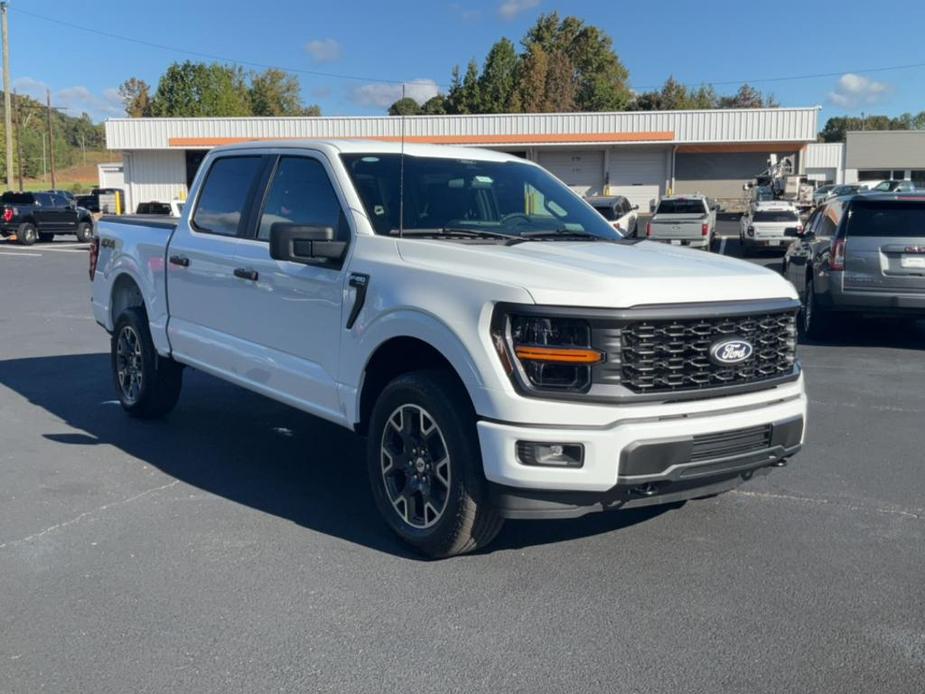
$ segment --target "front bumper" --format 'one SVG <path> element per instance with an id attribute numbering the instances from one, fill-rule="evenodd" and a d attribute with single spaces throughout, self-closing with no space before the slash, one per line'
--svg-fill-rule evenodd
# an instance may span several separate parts
<path id="1" fill-rule="evenodd" d="M 780 462 L 798 451 L 803 441 L 807 402 L 801 386 L 797 394 L 791 391 L 779 399 L 741 408 L 734 407 L 706 412 L 691 411 L 673 416 L 642 416 L 616 421 L 606 426 L 536 426 L 485 421 L 477 423 L 485 473 L 489 482 L 504 488 L 547 492 L 590 493 L 617 500 L 623 491 L 647 485 L 699 488 L 729 477 L 739 479 L 742 474 Z M 580 444 L 585 448 L 582 467 L 569 468 L 522 464 L 517 456 L 517 441 L 534 441 L 561 444 Z M 762 426 L 768 429 L 767 439 L 743 439 L 740 449 L 716 446 L 717 456 L 710 456 L 713 443 L 746 431 L 757 432 Z"/>

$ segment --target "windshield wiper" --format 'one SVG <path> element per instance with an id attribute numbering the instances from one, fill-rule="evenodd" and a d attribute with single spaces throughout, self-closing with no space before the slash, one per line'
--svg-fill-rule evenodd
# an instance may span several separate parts
<path id="1" fill-rule="evenodd" d="M 389 234 L 393 236 L 416 237 L 424 237 L 439 238 L 443 237 L 472 238 L 485 238 L 509 240 L 513 237 L 511 234 L 486 230 L 478 230 L 455 227 L 441 227 L 443 228 L 423 229 L 405 229 L 401 232 L 397 229 L 392 229 Z"/>
<path id="2" fill-rule="evenodd" d="M 508 245 L 512 245 L 523 242 L 541 240 L 572 240 L 613 242 L 616 239 L 609 239 L 586 232 L 562 228 L 539 231 L 530 231 L 524 232 L 510 240 Z"/>

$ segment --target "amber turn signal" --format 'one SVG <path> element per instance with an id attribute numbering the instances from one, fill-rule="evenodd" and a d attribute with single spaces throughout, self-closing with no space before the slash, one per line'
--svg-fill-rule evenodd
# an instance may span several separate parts
<path id="1" fill-rule="evenodd" d="M 603 353 L 594 349 L 571 348 L 560 348 L 523 345 L 515 347 L 515 354 L 522 361 L 536 361 L 549 363 L 572 364 L 584 364 L 589 365 L 603 362 Z"/>

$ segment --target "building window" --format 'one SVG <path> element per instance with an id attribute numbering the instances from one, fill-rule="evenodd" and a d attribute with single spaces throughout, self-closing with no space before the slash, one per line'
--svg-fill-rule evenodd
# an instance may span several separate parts
<path id="1" fill-rule="evenodd" d="M 906 177 L 906 170 L 894 170 L 892 173 L 892 179 L 897 180 L 904 180 Z"/>
<path id="2" fill-rule="evenodd" d="M 858 180 L 862 182 L 867 181 L 873 181 L 890 179 L 892 173 L 888 170 L 858 170 Z"/>

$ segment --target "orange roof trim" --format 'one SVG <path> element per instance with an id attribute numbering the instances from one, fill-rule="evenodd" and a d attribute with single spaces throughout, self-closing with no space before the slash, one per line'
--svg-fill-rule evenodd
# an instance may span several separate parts
<path id="1" fill-rule="evenodd" d="M 407 136 L 404 141 L 413 143 L 472 145 L 537 144 L 603 143 L 624 142 L 674 141 L 675 137 L 672 131 L 656 131 L 650 132 L 540 134 L 494 135 L 455 135 Z M 281 137 L 252 138 L 238 137 L 174 137 L 168 139 L 168 146 L 173 147 L 188 147 L 201 148 L 246 142 L 294 139 Z M 363 139 L 392 142 L 398 142 L 402 138 L 391 136 L 372 136 L 361 138 L 316 138 L 320 139 Z"/>
<path id="2" fill-rule="evenodd" d="M 719 152 L 732 153 L 769 152 L 789 152 L 800 151 L 804 148 L 806 143 L 798 142 L 769 142 L 767 143 L 731 143 L 705 144 L 699 145 L 695 144 L 681 145 L 677 147 L 677 153 L 715 153 Z"/>

